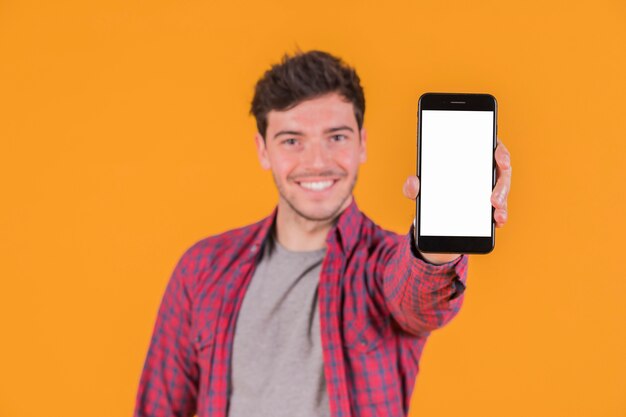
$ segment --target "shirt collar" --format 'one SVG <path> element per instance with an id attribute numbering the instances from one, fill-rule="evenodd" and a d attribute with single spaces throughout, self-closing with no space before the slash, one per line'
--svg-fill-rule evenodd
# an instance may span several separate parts
<path id="1" fill-rule="evenodd" d="M 355 247 L 358 240 L 363 216 L 357 205 L 355 198 L 353 194 L 351 204 L 339 215 L 333 228 L 329 231 L 326 242 L 330 243 L 335 236 L 344 254 L 347 255 Z"/>
<path id="2" fill-rule="evenodd" d="M 358 240 L 361 227 L 362 218 L 362 214 L 358 207 L 354 195 L 352 195 L 352 200 L 348 207 L 342 211 L 336 219 L 335 223 L 328 233 L 326 241 L 329 244 L 336 240 L 343 253 L 348 254 L 354 247 Z M 275 222 L 278 210 L 278 205 L 276 205 L 271 214 L 260 221 L 260 227 L 254 238 L 250 251 L 250 257 L 256 256 L 260 253 L 264 243 L 268 241 L 267 238 L 271 227 Z"/>

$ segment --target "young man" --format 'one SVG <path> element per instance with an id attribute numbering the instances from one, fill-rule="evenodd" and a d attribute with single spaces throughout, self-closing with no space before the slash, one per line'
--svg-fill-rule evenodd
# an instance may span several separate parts
<path id="1" fill-rule="evenodd" d="M 352 194 L 360 164 L 365 162 L 367 134 L 363 124 L 365 101 L 357 73 L 337 58 L 318 50 L 287 57 L 267 71 L 257 84 L 251 111 L 257 122 L 256 144 L 261 167 L 272 172 L 280 198 L 272 213 L 262 221 L 203 239 L 187 250 L 176 266 L 162 300 L 137 394 L 135 416 L 193 416 L 205 417 L 280 416 L 406 417 L 423 347 L 430 332 L 449 322 L 462 306 L 467 270 L 467 255 L 421 254 L 415 247 L 412 224 L 407 234 L 401 235 L 382 229 L 359 210 Z M 496 149 L 499 178 L 492 197 L 498 227 L 506 223 L 506 201 L 510 185 L 510 157 L 501 142 Z M 419 179 L 411 175 L 404 185 L 404 195 L 414 201 L 419 191 Z"/>

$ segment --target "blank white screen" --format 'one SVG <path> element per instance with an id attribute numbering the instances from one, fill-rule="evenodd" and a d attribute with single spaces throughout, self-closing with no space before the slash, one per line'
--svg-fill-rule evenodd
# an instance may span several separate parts
<path id="1" fill-rule="evenodd" d="M 487 237 L 491 236 L 491 207 L 494 111 L 468 111 L 422 110 L 421 130 L 420 227 L 420 234 L 426 236 L 450 236 Z"/>

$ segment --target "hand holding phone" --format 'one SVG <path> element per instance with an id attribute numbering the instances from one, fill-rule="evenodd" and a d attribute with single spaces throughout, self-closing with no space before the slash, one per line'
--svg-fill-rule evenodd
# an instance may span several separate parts
<path id="1" fill-rule="evenodd" d="M 493 96 L 486 94 L 427 93 L 420 97 L 418 108 L 418 158 L 417 175 L 420 180 L 420 189 L 416 201 L 416 217 L 415 238 L 419 251 L 427 253 L 489 253 L 495 246 L 495 235 L 494 208 L 498 208 L 506 221 L 506 198 L 508 187 L 506 178 L 496 189 L 496 159 L 493 155 L 497 145 L 497 103 Z M 502 169 L 498 163 L 498 175 Z"/>
<path id="2" fill-rule="evenodd" d="M 508 213 L 507 200 L 510 189 L 512 169 L 511 164 L 510 153 L 503 143 L 498 138 L 495 155 L 497 170 L 497 181 L 491 197 L 492 203 L 494 207 L 494 219 L 496 228 L 503 227 L 508 219 Z M 403 192 L 406 197 L 413 201 L 415 201 L 419 193 L 420 187 L 420 183 L 417 175 L 411 175 L 406 180 L 403 186 Z M 421 256 L 431 263 L 436 264 L 443 264 L 457 259 L 460 254 L 438 253 L 421 253 Z M 415 228 L 415 220 L 413 225 Z"/>

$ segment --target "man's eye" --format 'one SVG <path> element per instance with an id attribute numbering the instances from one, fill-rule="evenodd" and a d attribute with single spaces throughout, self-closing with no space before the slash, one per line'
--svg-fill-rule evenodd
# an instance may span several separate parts
<path id="1" fill-rule="evenodd" d="M 296 139 L 294 138 L 290 138 L 285 140 L 284 139 L 283 143 L 288 143 L 286 144 L 292 145 L 296 144 Z"/>
<path id="2" fill-rule="evenodd" d="M 340 141 L 346 139 L 346 136 L 344 135 L 336 135 L 332 136 L 333 140 L 336 141 Z"/>

